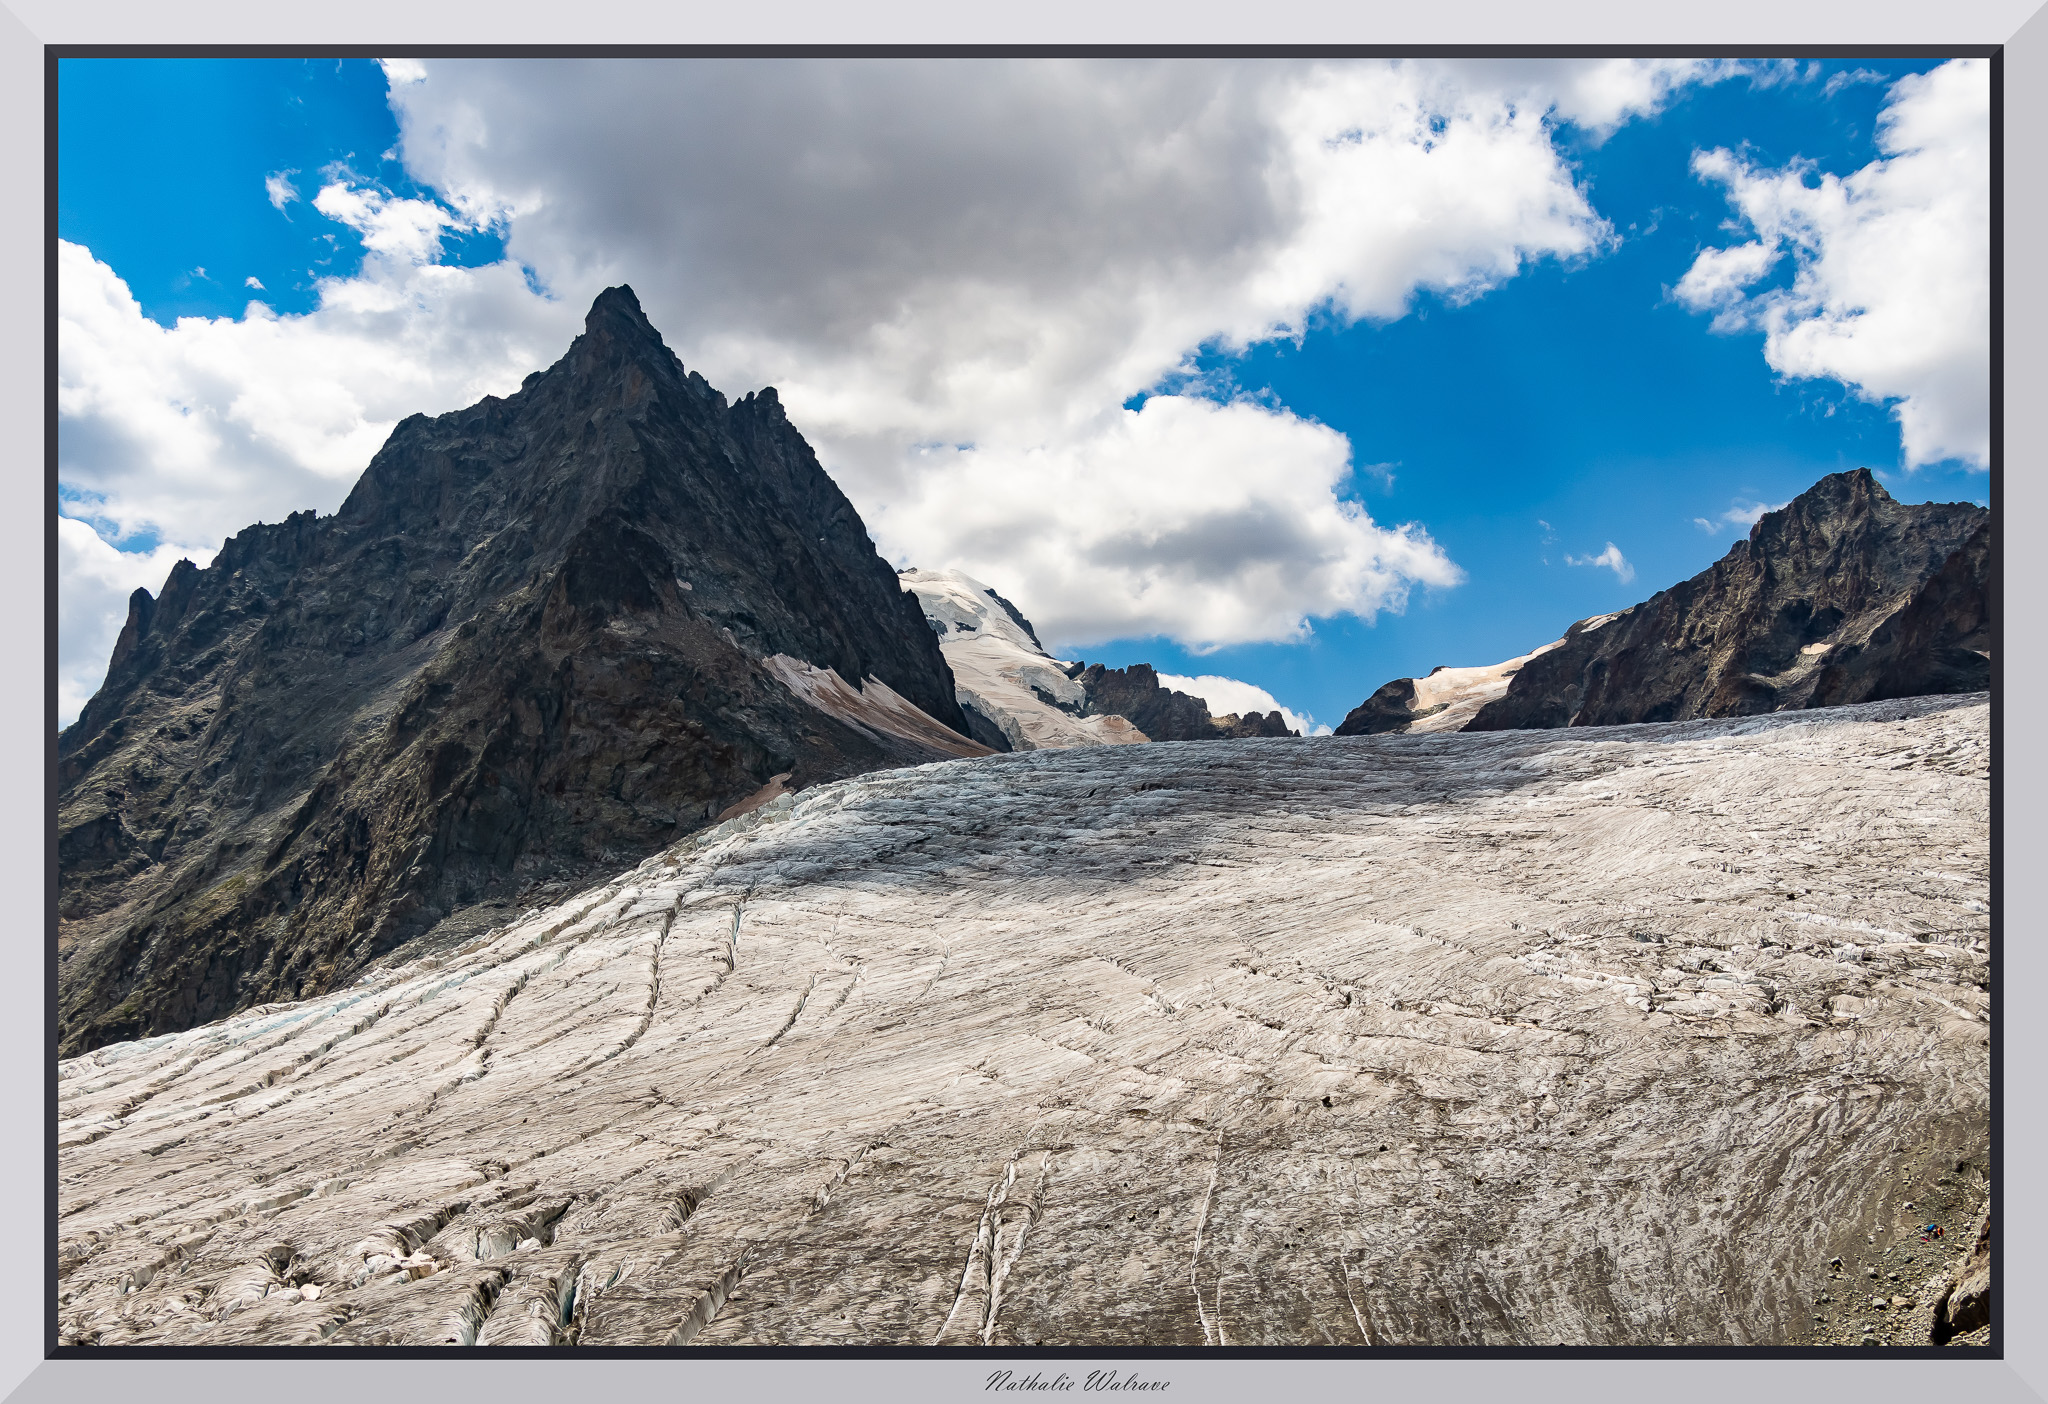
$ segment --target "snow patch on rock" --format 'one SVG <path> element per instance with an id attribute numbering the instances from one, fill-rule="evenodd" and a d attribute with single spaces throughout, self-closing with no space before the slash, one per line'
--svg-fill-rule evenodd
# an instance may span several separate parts
<path id="1" fill-rule="evenodd" d="M 763 660 L 765 666 L 794 694 L 822 712 L 872 735 L 881 733 L 925 747 L 946 756 L 962 757 L 992 754 L 990 748 L 952 731 L 872 675 L 857 689 L 830 668 L 820 668 L 788 655 L 774 654 Z"/>
<path id="2" fill-rule="evenodd" d="M 1416 720 L 1396 731 L 1412 733 L 1454 732 L 1461 730 L 1488 703 L 1505 695 L 1515 674 L 1531 660 L 1558 647 L 1563 640 L 1556 640 L 1515 658 L 1488 665 L 1437 668 L 1425 677 L 1413 679 Z M 1610 615 L 1589 622 L 1583 627 L 1596 627 L 1614 617 Z"/>

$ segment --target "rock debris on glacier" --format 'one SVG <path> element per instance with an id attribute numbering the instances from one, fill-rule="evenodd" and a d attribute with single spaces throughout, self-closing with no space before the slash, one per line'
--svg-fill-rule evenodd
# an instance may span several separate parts
<path id="1" fill-rule="evenodd" d="M 1988 1132 L 1988 708 L 1981 696 L 1598 731 L 1257 740 L 1023 752 L 875 774 L 785 797 L 450 954 L 375 973 L 347 991 L 60 1063 L 59 1326 L 68 1344 L 278 1344 L 1750 1344 L 1801 1341 L 1835 1259 L 1898 1230 L 1920 1166 L 1985 1169 Z"/>

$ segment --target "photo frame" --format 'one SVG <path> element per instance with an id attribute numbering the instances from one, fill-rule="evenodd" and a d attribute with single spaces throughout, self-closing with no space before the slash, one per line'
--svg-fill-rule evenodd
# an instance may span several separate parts
<path id="1" fill-rule="evenodd" d="M 1485 1388 L 1485 1377 L 1494 1362 L 1463 1360 L 1454 1362 L 1409 1359 L 1373 1363 L 1368 1375 L 1355 1357 L 1339 1362 L 1310 1360 L 1295 1352 L 1279 1352 L 1266 1359 L 1239 1358 L 1218 1364 L 1202 1361 L 1198 1366 L 1181 1356 L 1159 1361 L 1158 1372 L 1176 1394 L 1205 1394 L 1261 1387 L 1259 1382 L 1276 1378 L 1299 1382 L 1297 1387 L 1325 1389 L 1446 1388 L 1476 1390 Z M 853 1379 L 868 1387 L 950 1394 L 986 1391 L 988 1371 L 940 1362 L 893 1360 L 844 1360 L 826 1363 L 798 1356 L 754 1361 L 723 1359 L 692 1366 L 692 1381 L 730 1379 L 731 1387 L 776 1390 L 812 1387 L 831 1388 L 834 1382 Z M 1646 1361 L 1578 1362 L 1577 1368 L 1591 1375 L 1562 1375 L 1557 1378 L 1584 1380 L 1604 1375 L 1605 1380 L 1591 1386 L 1597 1389 L 1608 1387 L 1606 1381 L 1663 1378 L 1671 1364 Z M 76 1372 L 89 1382 L 85 1388 L 99 1389 L 98 1381 L 128 1374 L 136 1367 L 127 1362 L 78 1359 L 52 1362 L 38 1368 L 36 1378 L 50 1377 L 52 1389 L 59 1374 Z M 595 1366 L 602 1377 L 643 1380 L 654 1389 L 677 1377 L 673 1360 L 607 1361 Z M 296 1359 L 232 1363 L 235 1371 L 277 1371 L 282 1379 L 292 1379 L 304 1366 Z M 1726 1369 L 1737 1379 L 1761 1363 L 1716 1360 L 1693 1362 L 1687 1369 L 1714 1372 Z M 1778 1380 L 1788 1380 L 1823 1368 L 1817 1361 L 1813 1364 L 1776 1359 L 1769 1366 Z M 2015 150 L 2025 145 L 2019 99 L 2008 97 L 2008 138 Z M 2008 333 L 2005 368 L 2008 378 L 2025 362 L 2021 340 Z M 2020 1333 L 2014 1332 L 2005 1348 L 2013 1366 L 1984 1365 L 2008 1373 L 2022 1367 Z M 1993 1000 L 2023 974 L 2023 963 L 2017 958 L 2002 969 Z M 2014 746 L 2006 754 L 2007 761 L 2026 764 L 2025 742 L 2014 743 L 2010 728 L 1999 744 Z M 2017 481 L 2001 510 L 2025 512 L 2026 493 Z M 2015 1223 L 2007 1230 L 2009 1243 L 2021 1240 L 2026 1230 L 2019 1206 L 2015 1205 Z M 2008 301 L 2027 294 L 2024 276 L 2015 276 L 2006 284 Z M 2023 54 L 2024 46 L 2016 34 L 2005 55 L 2009 64 Z M 2016 201 L 2005 210 L 2009 222 L 2021 207 L 2019 192 L 2008 189 L 2007 198 Z M 1866 1366 L 1830 1360 L 1824 1368 L 1829 1371 L 1858 1370 Z M 225 1362 L 192 1362 L 190 1369 L 209 1370 L 230 1368 Z M 2024 1284 L 2008 1282 L 2000 1289 L 2015 1291 L 2014 1302 L 2024 1302 Z M 2002 818 L 1994 817 L 1994 844 L 2002 841 L 2013 830 L 2000 831 Z M 1513 1373 L 1555 1368 L 1518 1364 L 1506 1367 Z M 349 1364 L 348 1371 L 378 1369 L 376 1361 Z M 1659 1376 L 1630 1376 L 1636 1370 L 1659 1370 Z M 1108 1368 L 1120 1368 L 1112 1362 L 1122 1356 L 1104 1356 Z M 548 1369 L 565 1368 L 559 1362 L 549 1362 Z M 2025 569 L 2015 561 L 2008 573 Z M 2009 644 L 2008 651 L 2017 654 L 2024 650 Z M 44 1298 L 37 1296 L 37 1312 L 41 1310 Z M 1994 1129 L 1995 1148 L 2002 1129 Z M 2016 1087 L 2008 1095 L 2024 1095 Z M 1149 1361 L 1139 1373 L 1150 1371 Z M 2009 95 L 2018 85 L 2008 85 Z M 397 1367 L 402 1362 L 383 1362 Z"/>

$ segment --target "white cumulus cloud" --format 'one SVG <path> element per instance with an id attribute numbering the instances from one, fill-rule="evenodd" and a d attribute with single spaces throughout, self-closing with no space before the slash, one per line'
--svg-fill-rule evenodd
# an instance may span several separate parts
<path id="1" fill-rule="evenodd" d="M 442 231 L 463 223 L 453 213 L 427 199 L 391 197 L 374 188 L 339 181 L 323 186 L 312 201 L 316 210 L 358 232 L 368 253 L 419 265 L 434 261 L 440 253 Z"/>
<path id="2" fill-rule="evenodd" d="M 244 318 L 181 318 L 169 329 L 148 320 L 119 276 L 79 245 L 59 242 L 59 480 L 99 499 L 95 514 L 111 524 L 117 539 L 139 532 L 211 548 L 255 520 L 275 521 L 306 506 L 333 511 L 398 420 L 413 412 L 444 412 L 491 393 L 509 393 L 548 350 L 559 351 L 574 331 L 569 318 L 530 294 L 517 267 L 453 269 L 371 257 L 359 277 L 323 283 L 316 312 L 283 318 L 252 301 Z"/>
<path id="3" fill-rule="evenodd" d="M 1613 238 L 1552 141 L 1556 117 L 1596 128 L 1657 107 L 1678 84 L 1712 74 L 1688 64 L 1183 61 L 437 60 L 386 64 L 405 166 L 435 198 L 399 198 L 339 172 L 312 197 L 313 212 L 359 232 L 367 252 L 360 272 L 322 281 L 312 312 L 149 323 L 115 271 L 72 244 L 59 248 L 61 473 L 116 531 L 210 546 L 250 522 L 309 506 L 331 511 L 397 419 L 505 392 L 564 350 L 597 290 L 628 281 L 684 361 L 733 395 L 771 383 L 897 563 L 962 568 L 996 583 L 1066 646 L 1161 633 L 1196 648 L 1304 636 L 1319 616 L 1400 608 L 1416 586 L 1453 586 L 1461 574 L 1420 525 L 1377 522 L 1349 496 L 1349 443 L 1278 405 L 1203 398 L 1182 381 L 1198 349 L 1299 335 L 1311 317 L 1398 319 L 1419 294 L 1476 298 L 1537 260 L 1593 257 Z M 505 233 L 505 261 L 467 269 L 438 262 L 446 233 L 488 226 Z M 297 193 L 282 170 L 266 185 L 281 210 Z"/>
<path id="4" fill-rule="evenodd" d="M 286 169 L 269 174 L 264 181 L 267 198 L 274 208 L 282 212 L 288 204 L 301 198 L 289 177 L 298 174 L 297 169 Z"/>
<path id="5" fill-rule="evenodd" d="M 1989 61 L 1963 58 L 1893 84 L 1878 123 L 1879 159 L 1844 177 L 1803 164 L 1765 171 L 1727 150 L 1697 152 L 1692 166 L 1700 178 L 1723 186 L 1740 220 L 1755 239 L 1700 253 L 1673 293 L 1694 310 L 1714 310 L 1716 330 L 1761 329 L 1768 363 L 1785 377 L 1834 379 L 1868 402 L 1889 404 L 1899 424 L 1906 467 L 1957 458 L 1984 467 L 1989 455 L 1990 177 Z M 1789 252 L 1796 269 L 1790 286 L 1748 292 Z"/>
<path id="6" fill-rule="evenodd" d="M 1567 565 L 1603 567 L 1611 569 L 1622 583 L 1631 583 L 1635 577 L 1634 567 L 1626 559 L 1614 543 L 1608 542 L 1601 553 L 1582 556 L 1565 555 Z"/>
<path id="7" fill-rule="evenodd" d="M 898 63 L 515 64 L 431 62 L 393 92 L 408 167 L 467 219 L 506 221 L 508 248 L 570 302 L 626 280 L 687 363 L 731 390 L 772 382 L 894 560 L 996 580 L 1067 646 L 1160 632 L 1196 647 L 1300 636 L 1318 615 L 1399 607 L 1413 584 L 1452 584 L 1458 573 L 1419 529 L 1392 530 L 1342 498 L 1349 445 L 1281 409 L 1158 395 L 1134 416 L 1123 402 L 1174 377 L 1197 348 L 1295 335 L 1318 310 L 1349 319 L 1396 319 L 1424 289 L 1456 299 L 1479 296 L 1535 259 L 1589 257 L 1611 237 L 1553 146 L 1545 115 L 1559 99 L 1531 74 L 1419 63 Z"/>
<path id="8" fill-rule="evenodd" d="M 1419 527 L 1380 527 L 1357 504 L 1336 497 L 1350 463 L 1348 442 L 1328 428 L 1255 403 L 1160 395 L 1136 410 L 1114 409 L 1076 443 L 925 448 L 931 467 L 907 475 L 903 493 L 868 517 L 883 542 L 923 542 L 968 560 L 1000 560 L 1004 594 L 1025 601 L 1042 638 L 1065 649 L 1109 638 L 1164 634 L 1203 649 L 1244 642 L 1303 637 L 1309 616 L 1400 609 L 1413 585 L 1455 586 L 1464 575 Z"/>
<path id="9" fill-rule="evenodd" d="M 1304 736 L 1330 733 L 1331 727 L 1317 727 L 1311 715 L 1294 711 L 1284 706 L 1267 690 L 1250 683 L 1218 675 L 1185 676 L 1159 673 L 1161 687 L 1203 699 L 1214 716 L 1229 715 L 1266 714 L 1278 710 L 1289 728 Z"/>
<path id="10" fill-rule="evenodd" d="M 1696 517 L 1693 522 L 1709 535 L 1715 534 L 1725 526 L 1748 527 L 1755 525 L 1767 513 L 1780 510 L 1789 503 L 1769 504 L 1737 500 L 1735 504 L 1723 512 L 1715 519 Z"/>

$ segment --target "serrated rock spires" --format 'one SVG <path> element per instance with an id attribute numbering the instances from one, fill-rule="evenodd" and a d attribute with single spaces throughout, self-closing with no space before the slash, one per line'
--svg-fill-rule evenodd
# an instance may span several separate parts
<path id="1" fill-rule="evenodd" d="M 447 937 L 515 912 L 524 897 L 659 848 L 787 773 L 793 786 L 983 749 L 966 739 L 950 672 L 918 608 L 769 389 L 730 403 L 666 348 L 627 286 L 601 293 L 567 354 L 508 397 L 400 423 L 332 518 L 306 513 L 240 533 L 204 571 L 180 562 L 160 598 L 136 597 L 105 685 L 60 739 L 61 1039 L 65 1050 L 185 1027 L 256 1003 L 320 993 L 394 947 L 449 922 Z M 768 661 L 778 656 L 837 677 L 858 697 L 872 678 L 893 698 L 878 716 L 920 711 L 930 722 L 879 728 L 825 712 L 791 691 Z"/>

